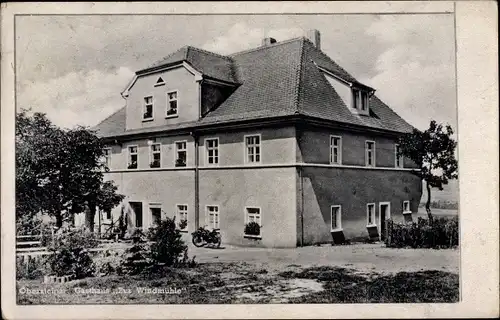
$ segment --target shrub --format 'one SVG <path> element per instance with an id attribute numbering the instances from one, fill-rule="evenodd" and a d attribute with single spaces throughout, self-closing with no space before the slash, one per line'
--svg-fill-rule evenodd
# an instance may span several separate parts
<path id="1" fill-rule="evenodd" d="M 245 226 L 244 233 L 247 235 L 253 235 L 257 236 L 260 235 L 260 226 L 257 222 L 253 221 L 248 223 Z"/>
<path id="2" fill-rule="evenodd" d="M 182 234 L 178 228 L 176 227 L 175 218 L 171 219 L 167 217 L 166 219 L 161 221 L 155 228 L 150 229 L 150 239 L 155 242 L 151 246 L 152 259 L 158 263 L 163 263 L 167 266 L 174 266 L 182 264 L 182 260 L 185 260 L 184 255 L 187 255 L 187 246 L 182 239 Z"/>
<path id="3" fill-rule="evenodd" d="M 94 259 L 95 269 L 95 276 L 105 276 L 109 275 L 113 273 L 122 274 L 122 259 L 118 252 L 113 251 L 109 250 L 105 250 L 97 254 Z"/>
<path id="4" fill-rule="evenodd" d="M 141 272 L 146 268 L 152 265 L 153 261 L 151 258 L 151 249 L 148 243 L 141 237 L 134 237 L 133 246 L 129 248 L 125 251 L 120 263 L 121 267 L 116 272 L 120 274 L 122 273 L 132 275 L 137 274 Z"/>
<path id="5" fill-rule="evenodd" d="M 388 236 L 385 241 L 386 245 L 389 247 L 403 248 L 401 247 L 424 248 L 448 248 L 458 246 L 459 233 L 458 222 L 458 218 L 455 217 L 451 219 L 442 218 L 436 219 L 435 218 L 431 224 L 428 219 L 419 218 L 417 222 L 409 223 L 395 223 L 392 221 L 388 221 Z"/>
<path id="6" fill-rule="evenodd" d="M 16 257 L 16 279 L 28 279 L 30 280 L 39 278 L 43 276 L 43 271 L 45 258 L 34 259 L 29 256 L 27 256 L 23 260 L 22 257 Z"/>
<path id="7" fill-rule="evenodd" d="M 76 278 L 81 278 L 93 275 L 95 268 L 93 261 L 86 249 L 97 247 L 98 241 L 94 234 L 84 229 L 77 229 L 75 230 L 60 231 L 55 235 L 54 240 L 47 248 L 53 253 L 47 258 L 47 265 L 50 273 L 60 276 L 75 274 Z"/>

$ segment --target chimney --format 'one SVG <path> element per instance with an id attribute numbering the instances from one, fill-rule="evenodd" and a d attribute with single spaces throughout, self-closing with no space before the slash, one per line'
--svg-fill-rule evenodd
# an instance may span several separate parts
<path id="1" fill-rule="evenodd" d="M 267 46 L 273 44 L 277 42 L 276 39 L 269 37 L 262 39 L 262 46 Z"/>
<path id="2" fill-rule="evenodd" d="M 314 44 L 317 49 L 321 50 L 321 39 L 320 32 L 316 29 L 314 29 L 307 32 L 307 38 Z"/>

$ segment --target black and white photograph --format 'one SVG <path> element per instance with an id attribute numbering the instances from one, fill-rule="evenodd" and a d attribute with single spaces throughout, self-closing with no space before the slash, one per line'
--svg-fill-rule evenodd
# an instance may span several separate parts
<path id="1" fill-rule="evenodd" d="M 474 130 L 459 126 L 457 67 L 457 20 L 452 2 L 447 12 L 331 13 L 211 13 L 201 14 L 157 12 L 142 13 L 18 14 L 13 17 L 14 124 L 13 177 L 14 207 L 9 211 L 15 226 L 15 291 L 11 293 L 17 306 L 132 305 L 418 304 L 459 304 L 462 300 L 462 207 L 460 130 Z"/>

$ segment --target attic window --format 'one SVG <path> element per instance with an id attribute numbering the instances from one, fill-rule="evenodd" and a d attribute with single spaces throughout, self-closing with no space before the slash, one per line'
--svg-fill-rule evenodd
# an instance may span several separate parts
<path id="1" fill-rule="evenodd" d="M 352 104 L 352 108 L 359 111 L 359 113 L 366 114 L 368 114 L 369 110 L 369 96 L 368 92 L 353 88 L 352 91 L 352 97 L 353 95 Z"/>
<path id="2" fill-rule="evenodd" d="M 155 86 L 160 86 L 165 85 L 165 83 L 163 79 L 161 78 L 163 77 L 159 77 L 156 82 L 154 86 L 157 87 Z"/>

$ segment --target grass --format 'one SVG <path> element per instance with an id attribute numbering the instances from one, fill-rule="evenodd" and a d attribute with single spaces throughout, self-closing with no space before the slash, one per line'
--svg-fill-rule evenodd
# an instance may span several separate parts
<path id="1" fill-rule="evenodd" d="M 290 300 L 289 303 L 392 303 L 459 302 L 459 282 L 458 275 L 452 273 L 437 271 L 401 272 L 389 275 L 372 274 L 368 276 L 354 274 L 352 270 L 341 268 L 320 267 L 307 269 L 297 273 L 291 272 L 282 273 L 281 276 L 292 278 L 300 278 L 315 279 L 324 282 L 324 291 L 311 294 Z"/>
<path id="2" fill-rule="evenodd" d="M 41 280 L 18 280 L 18 304 L 202 304 L 225 303 L 327 303 L 440 302 L 458 302 L 458 274 L 439 271 L 402 272 L 386 275 L 381 275 L 376 273 L 360 274 L 351 269 L 332 267 L 323 267 L 301 268 L 294 265 L 293 269 L 276 273 L 241 262 L 232 263 L 203 263 L 194 268 L 179 269 L 165 268 L 158 272 L 143 273 L 135 276 L 109 276 L 83 279 L 64 284 L 44 285 Z M 50 294 L 19 294 L 21 288 L 38 289 L 51 288 L 63 291 Z M 162 293 L 142 293 L 136 288 L 167 289 Z M 94 293 L 82 292 L 84 290 L 94 290 Z M 311 284 L 317 289 L 311 290 Z M 110 292 L 102 293 L 105 289 Z"/>

